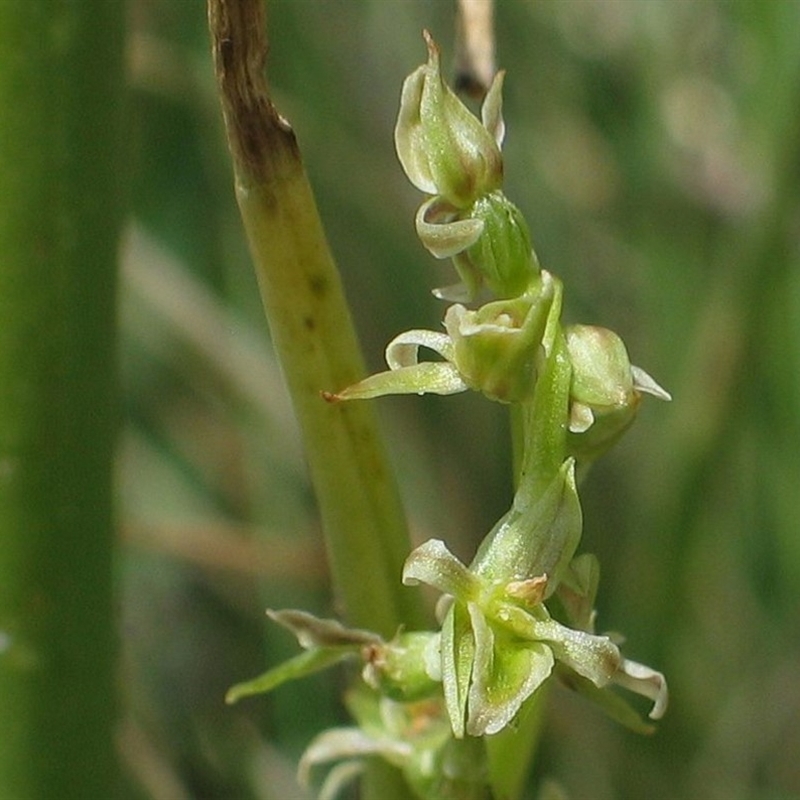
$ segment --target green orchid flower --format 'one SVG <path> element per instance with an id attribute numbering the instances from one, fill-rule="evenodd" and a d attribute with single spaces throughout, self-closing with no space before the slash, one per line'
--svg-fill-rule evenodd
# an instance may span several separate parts
<path id="1" fill-rule="evenodd" d="M 320 800 L 331 800 L 362 773 L 367 757 L 379 757 L 401 770 L 414 795 L 421 800 L 484 800 L 487 796 L 487 769 L 484 748 L 478 740 L 454 740 L 441 699 L 410 703 L 399 703 L 362 690 L 349 692 L 344 701 L 358 726 L 336 728 L 323 732 L 311 742 L 301 758 L 298 772 L 301 783 L 308 784 L 314 767 L 336 762 L 323 782 L 319 796 Z"/>
<path id="2" fill-rule="evenodd" d="M 447 395 L 470 390 L 480 391 L 491 399 L 506 403 L 524 402 L 532 397 L 544 356 L 543 342 L 548 327 L 560 312 L 561 283 L 543 269 L 534 288 L 526 294 L 515 298 L 490 302 L 473 311 L 457 303 L 449 307 L 444 318 L 445 333 L 425 330 L 412 330 L 400 334 L 387 346 L 385 355 L 389 370 L 369 377 L 335 394 L 324 394 L 327 400 L 369 399 L 389 394 L 433 394 Z M 442 361 L 419 361 L 419 347 L 431 350 L 442 357 Z"/>
<path id="3" fill-rule="evenodd" d="M 229 690 L 226 699 L 230 704 L 248 696 L 271 691 L 287 681 L 302 678 L 347 659 L 362 660 L 364 681 L 346 695 L 346 704 L 356 725 L 324 731 L 311 742 L 301 758 L 298 770 L 300 783 L 308 783 L 314 766 L 335 762 L 321 786 L 319 800 L 333 800 L 345 786 L 360 776 L 367 757 L 380 757 L 401 770 L 419 800 L 483 800 L 486 796 L 487 772 L 483 747 L 454 740 L 442 697 L 439 669 L 439 633 L 428 631 L 400 631 L 389 643 L 372 632 L 346 627 L 335 620 L 318 618 L 300 610 L 267 611 L 270 618 L 294 634 L 304 651 L 251 681 L 238 684 Z"/>
<path id="4" fill-rule="evenodd" d="M 526 292 L 538 274 L 540 267 L 531 243 L 531 239 L 527 224 L 518 208 L 500 191 L 494 191 L 477 199 L 466 211 L 453 206 L 438 195 L 422 203 L 416 214 L 415 223 L 417 234 L 425 248 L 437 259 L 451 258 L 462 282 L 451 286 L 437 288 L 432 291 L 438 298 L 453 301 L 472 301 L 484 285 L 497 297 L 504 298 L 517 296 Z"/>
<path id="5" fill-rule="evenodd" d="M 574 688 L 591 695 L 616 717 L 637 727 L 623 700 L 604 691 L 614 683 L 654 699 L 653 717 L 665 712 L 667 691 L 662 674 L 624 659 L 612 638 L 595 634 L 593 605 L 599 578 L 598 562 L 590 556 L 574 557 L 581 536 L 582 516 L 575 480 L 575 460 L 567 457 L 553 473 L 547 473 L 550 457 L 528 460 L 511 508 L 486 536 L 469 568 L 456 558 L 442 542 L 433 538 L 413 551 L 406 561 L 402 578 L 407 585 L 425 583 L 444 593 L 438 609 L 442 625 L 439 647 L 440 670 L 445 702 L 455 737 L 493 735 L 511 724 L 524 703 L 556 672 L 571 677 Z M 537 440 L 540 446 L 558 449 L 567 414 L 566 396 L 571 374 L 562 337 L 555 339 L 535 400 L 554 399 L 554 405 L 541 405 L 539 415 L 545 420 Z M 553 617 L 544 601 L 550 601 L 565 613 L 566 625 Z"/>
<path id="6" fill-rule="evenodd" d="M 267 610 L 267 616 L 294 634 L 303 650 L 300 654 L 276 666 L 256 678 L 233 686 L 226 695 L 226 702 L 234 703 L 245 697 L 268 692 L 288 681 L 302 678 L 346 660 L 358 659 L 363 662 L 362 677 L 368 686 L 397 701 L 416 701 L 436 695 L 440 689 L 434 655 L 437 635 L 432 632 L 414 632 L 400 631 L 388 642 L 374 632 L 346 627 L 336 620 L 319 618 L 305 611 L 289 609 L 279 611 Z"/>
<path id="7" fill-rule="evenodd" d="M 633 423 L 644 393 L 669 402 L 672 397 L 647 372 L 631 363 L 623 341 L 616 333 L 605 328 L 586 325 L 572 325 L 565 329 L 566 345 L 573 368 L 570 392 L 570 415 L 568 445 L 570 452 L 582 462 L 592 461 L 611 447 Z"/>
<path id="8" fill-rule="evenodd" d="M 663 675 L 643 665 L 624 659 L 615 643 L 608 637 L 570 628 L 552 618 L 543 603 L 548 581 L 546 574 L 500 582 L 483 579 L 457 559 L 440 540 L 429 540 L 411 553 L 405 567 L 402 580 L 407 584 L 427 583 L 451 598 L 443 619 L 440 647 L 441 669 L 445 701 L 454 737 L 493 735 L 511 724 L 523 704 L 553 673 L 556 664 L 576 677 L 576 688 L 582 688 L 581 680 L 598 691 L 615 684 L 654 700 L 650 718 L 659 719 L 667 708 L 667 686 Z"/>

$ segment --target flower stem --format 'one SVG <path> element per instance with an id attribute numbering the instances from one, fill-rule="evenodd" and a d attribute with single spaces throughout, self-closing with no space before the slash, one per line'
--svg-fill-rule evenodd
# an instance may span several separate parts
<path id="1" fill-rule="evenodd" d="M 563 422 L 569 389 L 569 367 L 564 354 L 564 339 L 559 322 L 561 302 L 559 285 L 554 311 L 549 326 L 548 334 L 551 357 L 541 381 L 546 390 L 539 389 L 532 402 L 511 406 L 510 420 L 515 488 L 525 476 L 543 492 L 565 458 L 565 428 Z M 486 743 L 491 785 L 495 797 L 514 800 L 522 796 L 530 769 L 534 761 L 544 719 L 548 689 L 545 684 L 524 705 L 515 728 L 508 728 L 495 736 L 488 738 Z"/>
<path id="2" fill-rule="evenodd" d="M 549 688 L 545 684 L 523 705 L 515 727 L 509 727 L 486 740 L 490 782 L 494 796 L 503 800 L 517 800 L 523 795 L 540 739 Z"/>

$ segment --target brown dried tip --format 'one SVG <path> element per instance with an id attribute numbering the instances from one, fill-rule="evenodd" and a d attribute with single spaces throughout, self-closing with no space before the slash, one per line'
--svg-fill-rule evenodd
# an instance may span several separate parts
<path id="1" fill-rule="evenodd" d="M 266 18 L 263 0 L 208 0 L 208 15 L 215 71 L 221 98 L 228 140 L 238 176 L 253 183 L 266 184 L 271 182 L 277 172 L 288 164 L 300 162 L 299 150 L 290 125 L 277 111 L 271 102 L 265 70 L 268 47 Z"/>

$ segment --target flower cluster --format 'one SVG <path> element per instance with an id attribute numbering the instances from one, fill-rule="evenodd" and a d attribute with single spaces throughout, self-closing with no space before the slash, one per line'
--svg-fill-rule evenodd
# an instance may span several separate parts
<path id="1" fill-rule="evenodd" d="M 503 165 L 500 148 L 506 131 L 502 116 L 502 73 L 498 73 L 483 104 L 480 120 L 473 116 L 442 80 L 438 47 L 427 32 L 428 60 L 405 80 L 395 135 L 397 155 L 411 183 L 431 197 L 422 203 L 416 215 L 416 230 L 424 246 L 437 258 L 451 258 L 463 282 L 433 291 L 441 299 L 469 302 L 486 289 L 496 298 L 473 310 L 456 301 L 444 312 L 443 331 L 413 330 L 399 334 L 386 348 L 387 371 L 373 375 L 336 393 L 323 393 L 327 400 L 369 399 L 388 394 L 452 394 L 472 389 L 502 403 L 530 402 L 546 355 L 545 339 L 552 339 L 560 323 L 562 282 L 538 265 L 524 217 L 502 192 Z M 574 325 L 564 330 L 573 373 L 569 420 L 569 452 L 581 461 L 591 461 L 610 447 L 633 422 L 643 393 L 667 400 L 671 397 L 644 370 L 631 364 L 623 341 L 612 331 L 594 326 Z M 434 352 L 441 360 L 420 361 L 420 347 Z"/>
<path id="2" fill-rule="evenodd" d="M 503 194 L 501 74 L 495 79 L 483 105 L 480 120 L 468 111 L 442 80 L 438 48 L 427 33 L 428 61 L 405 80 L 395 138 L 398 157 L 411 182 L 428 196 L 416 215 L 416 230 L 424 246 L 437 258 L 451 258 L 462 282 L 435 293 L 452 303 L 444 314 L 442 331 L 412 330 L 399 335 L 386 347 L 387 370 L 324 397 L 331 402 L 362 400 L 389 394 L 452 394 L 470 389 L 517 408 L 523 425 L 520 472 L 511 508 L 488 533 L 469 566 L 459 561 L 439 538 L 427 541 L 410 553 L 401 576 L 405 585 L 427 584 L 443 594 L 437 606 L 438 630 L 399 632 L 391 641 L 298 611 L 269 612 L 296 636 L 304 652 L 255 680 L 231 689 L 229 700 L 264 691 L 347 658 L 361 661 L 363 683 L 348 696 L 357 727 L 326 731 L 311 744 L 300 767 L 304 775 L 316 764 L 341 761 L 330 773 L 323 791 L 327 798 L 358 773 L 364 756 L 379 755 L 401 769 L 421 799 L 484 797 L 486 764 L 475 743 L 512 725 L 526 702 L 553 676 L 593 699 L 616 719 L 641 732 L 651 729 L 613 688 L 619 686 L 652 700 L 651 719 L 660 719 L 667 706 L 667 684 L 661 673 L 624 657 L 613 637 L 596 633 L 594 606 L 600 569 L 594 556 L 577 553 L 582 531 L 582 515 L 576 482 L 576 465 L 591 462 L 610 447 L 632 423 L 644 393 L 666 400 L 671 398 L 645 371 L 631 364 L 623 342 L 614 332 L 594 326 L 561 324 L 562 283 L 538 264 L 522 214 Z M 434 352 L 438 360 L 420 360 L 420 347 Z M 481 305 L 469 307 L 486 292 L 492 297 Z"/>

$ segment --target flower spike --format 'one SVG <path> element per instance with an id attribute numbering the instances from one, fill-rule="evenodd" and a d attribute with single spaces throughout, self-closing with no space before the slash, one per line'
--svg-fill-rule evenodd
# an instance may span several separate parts
<path id="1" fill-rule="evenodd" d="M 621 337 L 604 327 L 562 324 L 562 283 L 538 264 L 524 217 L 502 192 L 503 164 L 502 72 L 496 76 L 477 119 L 442 80 L 439 48 L 425 31 L 429 59 L 405 80 L 395 134 L 397 154 L 410 181 L 428 196 L 415 214 L 418 237 L 435 258 L 451 258 L 463 283 L 433 292 L 452 303 L 443 313 L 443 330 L 409 330 L 395 337 L 385 349 L 386 369 L 324 398 L 330 402 L 374 398 L 388 394 L 452 394 L 472 389 L 497 402 L 515 405 L 516 487 L 511 506 L 483 539 L 469 565 L 457 558 L 440 538 L 431 538 L 414 549 L 403 564 L 402 581 L 407 587 L 425 583 L 442 593 L 436 608 L 437 630 L 400 630 L 390 639 L 291 609 L 267 614 L 295 635 L 303 652 L 255 679 L 231 688 L 228 702 L 274 688 L 347 659 L 361 662 L 361 681 L 345 700 L 357 726 L 330 730 L 315 738 L 301 759 L 301 777 L 307 781 L 311 768 L 335 761 L 322 786 L 321 800 L 332 800 L 376 755 L 399 769 L 418 800 L 472 800 L 509 793 L 495 784 L 481 737 L 496 735 L 514 723 L 524 704 L 554 677 L 590 698 L 616 720 L 638 732 L 650 732 L 653 726 L 629 705 L 619 688 L 651 700 L 650 720 L 662 718 L 669 696 L 663 674 L 623 656 L 618 639 L 595 631 L 595 603 L 599 582 L 599 563 L 592 554 L 577 554 L 583 523 L 577 477 L 581 468 L 610 447 L 633 421 L 644 393 L 666 401 L 672 398 L 647 372 L 631 364 Z M 433 360 L 421 360 L 421 348 L 434 354 Z"/>

